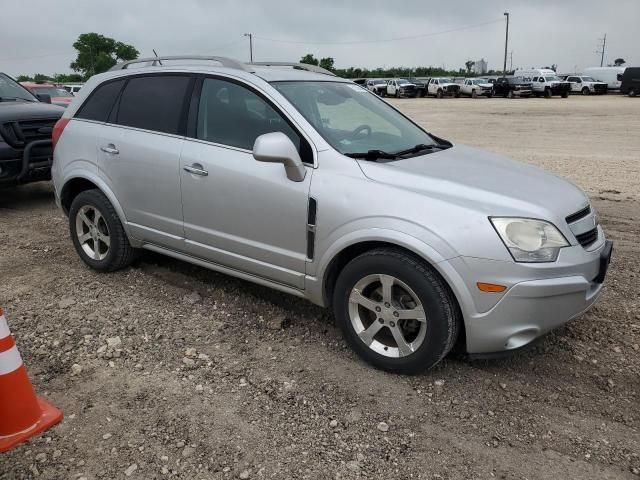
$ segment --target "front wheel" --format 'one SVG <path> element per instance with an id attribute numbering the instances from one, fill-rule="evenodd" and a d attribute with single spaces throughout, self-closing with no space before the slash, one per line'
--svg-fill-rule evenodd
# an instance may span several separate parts
<path id="1" fill-rule="evenodd" d="M 443 98 L 443 92 L 442 90 L 438 90 L 436 94 L 436 97 L 440 99 Z"/>
<path id="2" fill-rule="evenodd" d="M 457 339 L 461 321 L 458 307 L 447 285 L 431 266 L 414 256 L 395 249 L 381 248 L 364 253 L 350 262 L 341 272 L 336 283 L 333 296 L 333 306 L 336 319 L 348 343 L 363 359 L 378 368 L 397 373 L 412 374 L 428 370 L 448 354 Z"/>
<path id="3" fill-rule="evenodd" d="M 512 99 L 515 97 L 513 90 L 510 90 L 507 95 L 507 98 Z"/>
<path id="4" fill-rule="evenodd" d="M 130 265 L 135 258 L 136 250 L 131 246 L 118 216 L 113 206 L 102 192 L 96 189 L 82 192 L 76 196 L 71 205 L 69 212 L 69 225 L 73 244 L 78 254 L 85 264 L 96 270 L 105 272 L 114 271 Z"/>
<path id="5" fill-rule="evenodd" d="M 590 91 L 588 87 L 584 87 L 581 92 L 584 95 L 590 95 L 591 92 Z"/>

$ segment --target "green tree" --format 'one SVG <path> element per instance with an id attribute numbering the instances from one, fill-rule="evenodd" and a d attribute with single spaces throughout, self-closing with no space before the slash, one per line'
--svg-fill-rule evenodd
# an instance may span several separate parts
<path id="1" fill-rule="evenodd" d="M 614 66 L 616 66 L 616 67 L 624 65 L 627 62 L 622 58 L 616 58 L 614 61 Z"/>
<path id="2" fill-rule="evenodd" d="M 53 77 L 54 81 L 58 83 L 78 83 L 84 80 L 83 76 L 80 74 L 73 73 L 71 74 L 54 74 Z"/>
<path id="3" fill-rule="evenodd" d="M 21 82 L 23 82 L 32 81 L 32 77 L 31 77 L 28 75 L 21 74 L 23 75 L 19 75 L 16 77 L 16 81 Z"/>
<path id="4" fill-rule="evenodd" d="M 471 71 L 471 70 L 475 64 L 475 62 L 470 60 L 469 60 L 465 62 L 465 66 L 468 74 L 469 73 L 470 75 Z"/>
<path id="5" fill-rule="evenodd" d="M 327 70 L 332 71 L 334 70 L 334 59 L 331 57 L 324 57 L 326 58 L 321 58 L 319 62 L 319 66 Z"/>
<path id="6" fill-rule="evenodd" d="M 313 54 L 309 53 L 308 53 L 300 59 L 300 63 L 319 66 L 319 60 L 315 58 Z"/>
<path id="7" fill-rule="evenodd" d="M 37 83 L 42 83 L 51 82 L 52 78 L 44 74 L 39 73 L 35 73 L 33 77 L 33 81 Z"/>
<path id="8" fill-rule="evenodd" d="M 119 61 L 132 60 L 138 57 L 139 53 L 135 47 L 115 40 L 93 32 L 81 34 L 73 45 L 78 53 L 75 61 L 69 65 L 74 71 L 78 72 L 85 78 L 108 70 Z"/>

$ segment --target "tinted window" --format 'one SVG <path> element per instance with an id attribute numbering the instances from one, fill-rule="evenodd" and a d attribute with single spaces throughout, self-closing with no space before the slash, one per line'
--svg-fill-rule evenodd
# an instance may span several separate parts
<path id="1" fill-rule="evenodd" d="M 301 139 L 299 135 L 275 109 L 261 97 L 243 86 L 222 80 L 207 78 L 203 82 L 198 112 L 197 131 L 197 138 L 216 143 L 252 150 L 256 138 L 263 134 L 273 132 L 281 132 L 287 135 L 292 141 L 305 161 L 305 155 L 301 151 Z"/>
<path id="2" fill-rule="evenodd" d="M 99 86 L 94 91 L 85 102 L 76 116 L 78 118 L 93 120 L 101 122 L 107 121 L 108 116 L 125 81 L 124 79 L 107 83 Z"/>
<path id="3" fill-rule="evenodd" d="M 190 80 L 189 76 L 163 75 L 154 76 L 134 77 L 129 80 L 122 94 L 119 104 L 117 119 L 117 124 L 178 135 L 181 122 L 185 97 Z"/>

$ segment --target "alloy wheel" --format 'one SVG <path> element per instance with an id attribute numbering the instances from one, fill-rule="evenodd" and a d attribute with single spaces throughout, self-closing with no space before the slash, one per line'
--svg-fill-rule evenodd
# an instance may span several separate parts
<path id="1" fill-rule="evenodd" d="M 107 257 L 110 247 L 111 239 L 108 226 L 101 212 L 95 207 L 91 205 L 85 205 L 81 207 L 76 216 L 76 232 L 79 244 L 86 255 L 93 260 L 102 260 Z"/>
<path id="2" fill-rule="evenodd" d="M 414 353 L 425 341 L 427 330 L 426 314 L 423 305 L 413 290 L 399 279 L 391 275 L 373 274 L 363 278 L 354 285 L 349 298 L 349 316 L 353 329 L 362 342 L 375 352 L 386 357 L 397 358 L 405 357 Z"/>

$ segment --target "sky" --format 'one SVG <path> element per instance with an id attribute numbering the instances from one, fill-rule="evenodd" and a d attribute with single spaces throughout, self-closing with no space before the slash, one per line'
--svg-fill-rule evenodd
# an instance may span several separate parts
<path id="1" fill-rule="evenodd" d="M 297 61 L 307 52 L 319 57 L 334 57 L 336 67 L 444 66 L 448 69 L 462 68 L 467 60 L 486 59 L 490 69 L 501 69 L 504 55 L 505 19 L 503 12 L 510 12 L 509 52 L 513 51 L 513 67 L 532 68 L 557 64 L 559 72 L 570 73 L 580 68 L 600 65 L 599 45 L 603 36 L 607 34 L 605 65 L 622 56 L 629 65 L 640 65 L 640 0 L 358 0 L 107 0 L 32 0 L 28 2 L 0 0 L 0 70 L 10 75 L 42 73 L 68 73 L 75 54 L 72 44 L 82 32 L 95 32 L 135 46 L 143 56 L 152 56 L 154 47 L 160 55 L 192 54 L 228 56 L 242 60 L 249 60 L 249 42 L 244 33 L 253 33 L 254 61 Z"/>

